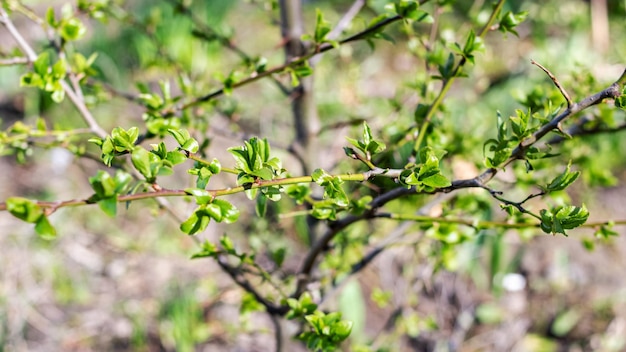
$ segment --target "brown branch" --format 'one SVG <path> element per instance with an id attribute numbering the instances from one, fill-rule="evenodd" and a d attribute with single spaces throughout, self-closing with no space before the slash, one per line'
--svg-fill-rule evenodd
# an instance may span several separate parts
<path id="1" fill-rule="evenodd" d="M 567 102 L 567 106 L 569 107 L 573 104 L 572 100 L 569 95 L 564 88 L 560 83 L 556 77 L 546 68 L 537 62 L 531 59 L 531 64 L 532 64 L 538 67 L 544 71 L 550 78 L 566 100 Z"/>
<path id="2" fill-rule="evenodd" d="M 362 220 L 374 218 L 378 208 L 393 200 L 409 195 L 416 194 L 415 188 L 406 188 L 400 187 L 385 193 L 375 198 L 368 204 L 369 210 L 360 215 L 350 215 L 340 220 L 329 223 L 329 228 L 315 243 L 306 256 L 298 272 L 298 278 L 296 290 L 291 297 L 299 297 L 305 291 L 314 265 L 318 256 L 327 249 L 331 240 L 342 230 L 354 223 Z"/>
<path id="3" fill-rule="evenodd" d="M 298 279 L 296 289 L 292 297 L 298 297 L 305 290 L 315 263 L 319 255 L 327 250 L 332 239 L 343 229 L 358 221 L 377 217 L 376 210 L 393 200 L 410 195 L 416 194 L 414 186 L 411 188 L 396 188 L 377 197 L 369 203 L 370 210 L 360 215 L 350 215 L 342 219 L 329 224 L 329 229 L 314 245 L 307 254 L 298 272 Z M 557 128 L 558 124 L 565 119 L 591 106 L 598 104 L 607 98 L 616 98 L 621 95 L 621 91 L 626 83 L 626 69 L 621 77 L 612 85 L 600 92 L 584 99 L 580 103 L 575 103 L 537 131 L 530 137 L 520 143 L 513 151 L 510 157 L 502 164 L 502 168 L 516 160 L 523 159 L 525 151 L 551 131 Z M 499 170 L 491 167 L 474 178 L 453 181 L 451 187 L 436 189 L 434 193 L 441 192 L 449 193 L 464 188 L 486 188 L 485 184 L 491 180 Z"/>
<path id="4" fill-rule="evenodd" d="M 582 136 L 599 134 L 608 133 L 613 133 L 620 132 L 626 130 L 626 124 L 620 125 L 614 128 L 609 128 L 600 126 L 598 127 L 587 129 L 581 124 L 574 126 L 567 130 L 567 135 L 572 136 Z M 568 139 L 564 137 L 560 135 L 556 136 L 545 142 L 548 144 L 558 144 Z"/>
<path id="5" fill-rule="evenodd" d="M 559 124 L 564 120 L 594 105 L 601 103 L 604 99 L 611 98 L 616 98 L 621 96 L 621 91 L 626 84 L 626 69 L 620 79 L 607 88 L 600 92 L 590 96 L 577 103 L 574 103 L 548 123 L 544 125 L 529 137 L 524 140 L 513 150 L 511 155 L 501 166 L 502 169 L 516 160 L 524 158 L 526 151 L 543 137 L 553 130 L 559 130 Z M 451 186 L 440 190 L 444 192 L 448 192 L 463 188 L 478 187 L 482 187 L 494 177 L 499 170 L 495 168 L 490 168 L 474 178 L 453 181 Z"/>
<path id="6" fill-rule="evenodd" d="M 248 281 L 240 270 L 230 265 L 224 256 L 222 254 L 216 258 L 218 264 L 233 280 L 238 285 L 247 292 L 251 294 L 255 297 L 255 300 L 262 304 L 270 315 L 277 315 L 281 316 L 287 313 L 290 307 L 277 305 L 269 301 L 258 292 L 254 286 Z"/>
<path id="7" fill-rule="evenodd" d="M 259 73 L 255 73 L 249 77 L 233 84 L 231 88 L 234 89 L 254 82 L 263 78 L 284 72 L 286 69 L 298 66 L 313 57 L 334 49 L 332 45 L 328 44 L 324 44 L 309 53 L 298 57 L 294 57 L 290 62 L 267 70 Z M 182 104 L 162 113 L 165 117 L 178 112 L 211 100 L 224 94 L 224 87 L 202 96 L 198 97 L 186 103 Z M 395 22 L 399 21 L 403 18 L 399 16 L 395 16 L 384 20 L 354 35 L 339 41 L 339 44 L 344 44 L 361 39 Z"/>

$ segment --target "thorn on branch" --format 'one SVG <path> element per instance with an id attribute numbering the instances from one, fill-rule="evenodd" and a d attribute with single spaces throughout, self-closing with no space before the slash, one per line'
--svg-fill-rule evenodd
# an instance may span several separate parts
<path id="1" fill-rule="evenodd" d="M 546 68 L 537 62 L 531 59 L 531 64 L 532 64 L 538 67 L 544 71 L 550 78 L 558 89 L 567 102 L 567 106 L 568 108 L 572 106 L 573 102 L 569 95 L 564 88 L 560 83 L 556 77 Z"/>

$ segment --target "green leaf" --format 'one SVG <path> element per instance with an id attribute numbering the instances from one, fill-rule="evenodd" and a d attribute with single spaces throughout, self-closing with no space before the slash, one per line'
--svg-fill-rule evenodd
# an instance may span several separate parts
<path id="1" fill-rule="evenodd" d="M 215 198 L 208 191 L 204 189 L 194 188 L 189 188 L 185 189 L 186 193 L 191 195 L 194 196 L 195 200 L 198 205 L 204 205 L 210 203 Z"/>
<path id="2" fill-rule="evenodd" d="M 292 184 L 294 185 L 289 185 L 284 189 L 287 195 L 295 200 L 297 204 L 303 204 L 306 200 L 310 193 L 311 192 L 308 184 Z"/>
<path id="3" fill-rule="evenodd" d="M 340 207 L 344 207 L 349 204 L 349 200 L 346 194 L 341 185 L 343 182 L 340 177 L 331 176 L 322 169 L 317 169 L 313 172 L 312 177 L 313 181 L 317 183 L 324 188 L 324 198 L 332 202 L 336 205 Z M 324 213 L 330 215 L 326 210 Z M 322 205 L 320 209 L 326 207 Z"/>
<path id="4" fill-rule="evenodd" d="M 113 196 L 99 200 L 98 203 L 99 207 L 108 215 L 112 217 L 116 215 L 118 199 L 117 200 L 117 195 L 113 195 Z"/>
<path id="5" fill-rule="evenodd" d="M 337 208 L 332 199 L 323 201 L 317 202 L 313 204 L 313 208 L 311 212 L 311 216 L 317 219 L 324 220 L 326 219 L 331 220 L 336 220 Z"/>
<path id="6" fill-rule="evenodd" d="M 155 110 L 162 108 L 164 106 L 164 102 L 162 98 L 157 94 L 151 93 L 142 93 L 144 94 L 139 94 L 138 98 L 146 107 L 150 109 Z"/>
<path id="7" fill-rule="evenodd" d="M 609 224 L 603 225 L 593 234 L 597 238 L 608 239 L 611 237 L 616 237 L 620 235 L 617 232 L 613 230 L 614 223 L 612 222 L 607 223 Z"/>
<path id="8" fill-rule="evenodd" d="M 242 298 L 240 310 L 240 315 L 244 315 L 251 312 L 259 311 L 263 311 L 265 306 L 264 306 L 256 299 L 254 295 L 248 292 L 246 292 L 243 296 Z"/>
<path id="9" fill-rule="evenodd" d="M 46 216 L 42 214 L 38 219 L 35 224 L 35 230 L 39 237 L 46 240 L 50 240 L 56 238 L 56 230 L 51 224 Z"/>
<path id="10" fill-rule="evenodd" d="M 233 205 L 229 202 L 225 200 L 221 199 L 214 199 L 212 204 L 219 206 L 221 212 L 222 220 L 227 223 L 231 223 L 236 222 L 240 214 L 239 210 Z"/>
<path id="11" fill-rule="evenodd" d="M 626 84 L 623 88 L 619 97 L 615 98 L 615 106 L 621 109 L 626 110 Z"/>
<path id="12" fill-rule="evenodd" d="M 560 233 L 567 236 L 565 230 L 573 229 L 580 226 L 585 223 L 588 218 L 589 213 L 584 204 L 580 207 L 574 206 L 562 206 L 556 207 L 550 210 L 543 209 L 540 211 L 541 221 L 540 227 L 544 232 L 552 234 Z"/>
<path id="13" fill-rule="evenodd" d="M 231 239 L 228 236 L 224 235 L 220 238 L 220 243 L 224 249 L 228 254 L 237 255 L 236 248 L 235 250 L 234 244 Z"/>
<path id="14" fill-rule="evenodd" d="M 258 217 L 265 217 L 266 212 L 267 208 L 267 202 L 268 200 L 266 196 L 262 194 L 256 198 L 255 211 Z"/>
<path id="15" fill-rule="evenodd" d="M 11 197 L 6 200 L 7 210 L 14 216 L 26 222 L 30 223 L 34 223 L 38 221 L 40 217 L 44 215 L 43 210 L 34 202 L 30 200 L 24 198 L 18 197 Z"/>
<path id="16" fill-rule="evenodd" d="M 313 302 L 313 298 L 309 292 L 304 292 L 299 299 L 291 298 L 286 299 L 286 303 L 290 309 L 287 313 L 285 317 L 289 320 L 303 317 L 307 315 L 311 314 L 316 311 L 318 305 Z"/>
<path id="17" fill-rule="evenodd" d="M 439 165 L 439 161 L 435 155 L 429 153 L 426 160 L 424 160 L 423 165 L 419 169 L 418 180 L 422 181 L 425 179 L 440 173 Z"/>
<path id="18" fill-rule="evenodd" d="M 65 77 L 66 71 L 66 61 L 63 59 L 61 59 L 55 63 L 52 67 L 51 72 L 52 76 L 56 79 L 61 79 Z"/>
<path id="19" fill-rule="evenodd" d="M 26 73 L 20 77 L 20 86 L 29 87 L 42 87 L 43 85 L 43 81 L 40 75 L 30 72 Z"/>
<path id="20" fill-rule="evenodd" d="M 209 171 L 214 174 L 217 174 L 221 172 L 221 165 L 219 161 L 215 158 L 211 161 L 211 162 L 208 167 Z"/>
<path id="21" fill-rule="evenodd" d="M 311 176 L 312 176 L 312 180 L 320 185 L 324 185 L 323 184 L 326 180 L 327 179 L 332 177 L 322 169 L 318 168 L 319 169 L 315 169 Z"/>
<path id="22" fill-rule="evenodd" d="M 196 253 L 192 255 L 192 259 L 208 257 L 213 257 L 219 253 L 219 251 L 216 245 L 208 241 L 206 241 L 202 244 L 201 249 L 202 247 L 201 251 Z"/>
<path id="23" fill-rule="evenodd" d="M 141 147 L 136 147 L 133 151 L 131 155 L 131 160 L 135 168 L 145 177 L 148 182 L 154 182 L 154 176 L 151 167 L 150 154 L 147 150 Z"/>
<path id="24" fill-rule="evenodd" d="M 346 339 L 351 333 L 353 325 L 353 322 L 349 321 L 340 321 L 332 325 L 332 333 L 334 334 L 333 341 L 338 343 Z"/>
<path id="25" fill-rule="evenodd" d="M 441 174 L 436 174 L 434 175 L 426 178 L 422 180 L 422 183 L 427 186 L 435 188 L 444 188 L 449 187 L 452 185 L 450 180 L 443 175 Z"/>
<path id="26" fill-rule="evenodd" d="M 528 121 L 530 116 L 530 109 L 527 114 L 520 109 L 516 110 L 517 116 L 510 116 L 511 127 L 513 134 L 517 137 L 518 141 L 527 136 Z"/>
<path id="27" fill-rule="evenodd" d="M 558 191 L 563 190 L 573 183 L 577 179 L 580 174 L 579 170 L 575 172 L 570 172 L 571 162 L 570 160 L 565 170 L 561 174 L 551 181 L 551 183 L 547 185 L 546 190 L 550 192 Z"/>
<path id="28" fill-rule="evenodd" d="M 308 64 L 308 60 L 302 64 L 294 67 L 293 66 L 293 71 L 295 75 L 299 78 L 305 77 L 309 76 L 313 74 L 313 68 Z"/>
<path id="29" fill-rule="evenodd" d="M 55 13 L 54 8 L 51 7 L 47 9 L 45 17 L 46 21 L 52 28 L 56 28 L 58 24 L 58 23 L 55 18 Z"/>
<path id="30" fill-rule="evenodd" d="M 264 167 L 253 171 L 249 173 L 250 175 L 255 176 L 262 180 L 271 180 L 273 177 L 273 171 L 266 167 Z"/>
<path id="31" fill-rule="evenodd" d="M 47 75 L 50 67 L 50 60 L 49 53 L 46 51 L 40 54 L 34 62 L 33 65 L 34 72 L 38 74 L 39 76 L 43 77 Z"/>
<path id="32" fill-rule="evenodd" d="M 204 213 L 212 219 L 218 222 L 221 222 L 223 218 L 223 213 L 222 215 L 221 208 L 216 204 L 207 204 L 202 207 L 204 211 Z"/>
<path id="33" fill-rule="evenodd" d="M 417 20 L 420 16 L 420 11 L 418 11 L 419 3 L 414 0 L 399 0 L 394 5 L 394 9 L 397 14 L 405 19 L 412 20 Z"/>
<path id="34" fill-rule="evenodd" d="M 427 115 L 428 112 L 430 108 L 430 105 L 419 103 L 416 108 L 414 112 L 414 118 L 416 123 L 421 124 L 422 124 L 424 119 Z"/>
<path id="35" fill-rule="evenodd" d="M 51 98 L 55 103 L 60 103 L 64 100 L 65 92 L 63 89 L 59 89 L 52 91 Z"/>
<path id="36" fill-rule="evenodd" d="M 252 172 L 252 168 L 248 165 L 248 154 L 246 150 L 242 149 L 241 150 L 239 146 L 235 148 L 230 148 L 228 149 L 235 159 L 236 164 L 235 168 L 246 174 Z"/>
<path id="37" fill-rule="evenodd" d="M 331 27 L 329 23 L 324 20 L 322 13 L 319 9 L 316 9 L 316 24 L 314 34 L 314 38 L 313 38 L 316 43 L 322 43 L 325 39 L 327 34 L 331 31 Z"/>
<path id="38" fill-rule="evenodd" d="M 67 41 L 74 41 L 80 39 L 86 32 L 86 28 L 80 20 L 76 18 L 71 18 L 66 20 L 62 21 L 60 31 L 61 36 Z"/>
<path id="39" fill-rule="evenodd" d="M 116 183 L 115 179 L 110 176 L 107 172 L 100 170 L 94 176 L 89 178 L 89 182 L 96 193 L 97 199 L 102 199 L 110 197 L 116 194 Z M 124 177 L 120 175 L 119 177 Z"/>
<path id="40" fill-rule="evenodd" d="M 286 249 L 285 247 L 281 247 L 277 249 L 270 252 L 270 255 L 277 267 L 281 267 L 286 257 Z"/>
<path id="41" fill-rule="evenodd" d="M 210 217 L 206 216 L 198 216 L 199 213 L 203 212 L 196 210 L 187 220 L 180 225 L 181 231 L 190 235 L 192 235 L 200 231 L 203 231 L 210 222 Z"/>
<path id="42" fill-rule="evenodd" d="M 195 153 L 197 152 L 199 148 L 199 144 L 198 143 L 195 139 L 191 138 L 184 143 L 184 144 L 180 146 L 181 149 L 187 151 L 191 153 Z"/>
<path id="43" fill-rule="evenodd" d="M 168 133 L 174 137 L 178 143 L 181 149 L 187 151 L 191 153 L 195 153 L 199 150 L 199 145 L 197 141 L 193 138 L 192 138 L 187 130 L 181 129 L 175 130 L 177 129 L 167 129 Z"/>
<path id="44" fill-rule="evenodd" d="M 504 33 L 508 32 L 512 33 L 516 36 L 519 36 L 515 29 L 520 23 L 524 21 L 528 14 L 529 13 L 525 11 L 515 14 L 509 11 L 504 14 L 500 20 L 498 29 Z"/>
<path id="45" fill-rule="evenodd" d="M 562 225 L 563 229 L 573 229 L 580 226 L 584 224 L 588 218 L 589 213 L 584 204 L 583 203 L 582 207 L 572 206 L 565 206 L 558 210 L 555 217 Z"/>

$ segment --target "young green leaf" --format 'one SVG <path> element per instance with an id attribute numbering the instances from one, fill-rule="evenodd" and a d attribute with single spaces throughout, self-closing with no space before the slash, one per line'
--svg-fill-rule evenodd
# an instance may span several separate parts
<path id="1" fill-rule="evenodd" d="M 196 233 L 204 230 L 210 221 L 210 217 L 204 216 L 202 211 L 198 209 L 198 210 L 194 211 L 187 220 L 183 222 L 180 226 L 181 231 L 190 235 L 192 235 Z"/>
<path id="2" fill-rule="evenodd" d="M 553 234 L 560 233 L 567 236 L 565 230 L 573 229 L 580 226 L 585 223 L 589 215 L 590 214 L 583 203 L 582 207 L 570 206 L 560 206 L 549 210 L 543 209 L 540 211 L 541 221 L 540 227 L 544 232 Z"/>
<path id="3" fill-rule="evenodd" d="M 577 179 L 580 174 L 580 171 L 570 172 L 571 164 L 571 160 L 564 171 L 547 185 L 546 190 L 549 192 L 551 192 L 563 190 L 573 183 Z"/>
<path id="4" fill-rule="evenodd" d="M 39 237 L 46 240 L 53 240 L 56 236 L 56 230 L 51 224 L 46 215 L 41 215 L 35 224 L 35 230 Z"/>
<path id="5" fill-rule="evenodd" d="M 208 241 L 205 241 L 201 246 L 201 250 L 190 257 L 193 259 L 208 257 L 212 257 L 216 256 L 219 252 L 219 250 L 216 245 Z"/>
<path id="6" fill-rule="evenodd" d="M 39 205 L 32 201 L 24 198 L 18 197 L 11 197 L 6 200 L 7 210 L 14 216 L 26 222 L 33 223 L 37 222 L 40 217 L 44 215 L 42 210 Z"/>
<path id="7" fill-rule="evenodd" d="M 150 153 L 145 149 L 141 147 L 136 147 L 133 151 L 131 155 L 131 160 L 135 168 L 145 177 L 146 181 L 150 182 L 154 182 L 155 176 L 151 167 L 151 160 Z"/>
<path id="8" fill-rule="evenodd" d="M 213 197 L 208 191 L 204 189 L 192 188 L 188 188 L 184 190 L 188 194 L 192 195 L 196 201 L 197 205 L 204 205 L 209 203 L 213 201 Z"/>
<path id="9" fill-rule="evenodd" d="M 316 24 L 314 34 L 314 41 L 319 44 L 323 42 L 328 34 L 331 30 L 331 26 L 328 22 L 324 20 L 322 13 L 319 9 L 316 9 Z"/>

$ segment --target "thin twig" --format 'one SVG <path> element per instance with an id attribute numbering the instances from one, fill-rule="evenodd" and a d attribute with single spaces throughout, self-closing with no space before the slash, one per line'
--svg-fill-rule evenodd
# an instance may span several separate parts
<path id="1" fill-rule="evenodd" d="M 8 66 L 17 65 L 28 64 L 29 62 L 28 58 L 24 57 L 14 57 L 10 58 L 0 59 L 0 66 Z"/>
<path id="2" fill-rule="evenodd" d="M 217 262 L 220 267 L 243 289 L 254 296 L 256 301 L 257 301 L 265 307 L 269 314 L 282 316 L 290 309 L 286 306 L 279 306 L 269 301 L 259 293 L 256 289 L 243 275 L 238 269 L 229 264 L 224 256 L 217 256 Z"/>
<path id="3" fill-rule="evenodd" d="M 464 55 L 460 60 L 450 77 L 444 81 L 438 94 L 434 101 L 430 105 L 417 134 L 417 138 L 414 144 L 414 151 L 416 151 L 420 148 L 435 112 L 438 111 L 440 105 L 447 94 L 456 78 L 460 75 L 461 71 L 468 60 Z M 479 38 L 483 38 L 487 34 L 491 27 L 491 24 L 495 21 L 503 6 L 505 1 L 503 0 L 499 0 L 493 9 L 490 17 L 478 35 Z"/>
<path id="4" fill-rule="evenodd" d="M 60 80 L 61 85 L 65 93 L 88 125 L 92 132 L 102 139 L 108 134 L 101 128 L 83 101 L 65 80 Z M 37 59 L 37 54 L 24 38 L 13 24 L 4 8 L 0 7 L 0 23 L 4 25 L 23 51 L 28 61 L 33 62 Z"/>
<path id="5" fill-rule="evenodd" d="M 538 67 L 544 71 L 550 78 L 566 100 L 567 102 L 567 106 L 570 107 L 573 103 L 573 102 L 569 95 L 564 88 L 560 83 L 556 77 L 546 68 L 542 65 L 535 61 L 531 59 L 531 64 L 532 64 Z"/>
<path id="6" fill-rule="evenodd" d="M 355 0 L 348 10 L 344 14 L 337 23 L 337 25 L 327 34 L 327 39 L 334 40 L 347 28 L 356 16 L 365 5 L 366 1 L 364 0 Z M 310 61 L 311 66 L 315 66 L 321 58 L 321 56 L 316 56 L 318 57 L 313 57 Z"/>
<path id="7" fill-rule="evenodd" d="M 369 204 L 370 210 L 360 215 L 351 215 L 337 221 L 330 223 L 329 229 L 313 246 L 306 255 L 300 268 L 296 290 L 292 296 L 297 298 L 306 288 L 310 275 L 318 256 L 327 250 L 331 241 L 339 232 L 355 222 L 376 217 L 376 210 L 390 201 L 403 197 L 416 194 L 415 188 L 396 188 L 375 198 Z M 519 146 L 514 149 L 511 156 L 501 167 L 505 167 L 514 161 L 522 158 L 526 150 L 551 131 L 563 120 L 591 106 L 598 104 L 607 98 L 616 98 L 621 95 L 621 91 L 626 82 L 626 69 L 621 77 L 613 84 L 604 90 L 586 98 L 567 109 L 551 121 L 542 127 L 526 140 L 522 141 Z M 447 193 L 465 188 L 486 188 L 485 184 L 491 180 L 498 172 L 497 168 L 490 168 L 472 179 L 455 180 L 450 187 L 435 190 L 435 192 L 442 192 Z"/>
<path id="8" fill-rule="evenodd" d="M 306 61 L 313 57 L 334 49 L 334 46 L 330 44 L 323 44 L 314 51 L 299 57 L 293 58 L 290 62 L 267 70 L 260 73 L 255 73 L 249 77 L 233 84 L 231 88 L 234 89 L 273 75 L 284 72 L 287 68 L 295 67 L 302 64 Z M 197 97 L 190 101 L 163 112 L 162 113 L 163 116 L 170 116 L 176 112 L 185 110 L 189 108 L 209 101 L 224 94 L 224 88 L 220 88 L 203 96 Z M 403 19 L 399 16 L 395 16 L 377 23 L 371 27 L 367 28 L 361 32 L 339 41 L 339 44 L 344 44 L 361 39 L 372 33 L 374 33 L 384 27 L 398 21 Z"/>
<path id="9" fill-rule="evenodd" d="M 589 107 L 601 103 L 604 99 L 611 98 L 616 98 L 621 96 L 621 91 L 626 83 L 626 69 L 620 79 L 607 88 L 600 92 L 590 96 L 577 103 L 573 104 L 548 123 L 544 125 L 529 137 L 524 140 L 512 151 L 511 155 L 499 168 L 504 168 L 516 160 L 523 159 L 526 151 L 538 141 L 550 132 L 558 128 L 559 124 L 568 117 L 572 116 Z M 439 191 L 448 192 L 463 188 L 483 187 L 488 182 L 497 174 L 498 169 L 494 168 L 490 168 L 474 178 L 453 181 L 450 187 L 437 190 Z"/>
<path id="10" fill-rule="evenodd" d="M 179 10 L 187 16 L 199 30 L 192 32 L 199 37 L 207 41 L 207 42 L 216 41 L 226 48 L 237 55 L 247 64 L 253 61 L 253 57 L 249 55 L 239 47 L 233 43 L 233 42 L 230 38 L 219 33 L 204 23 L 196 16 L 194 14 L 190 7 L 178 0 L 167 0 L 171 3 Z M 283 94 L 287 95 L 291 94 L 291 90 L 287 88 L 284 84 L 274 77 L 269 77 Z"/>

